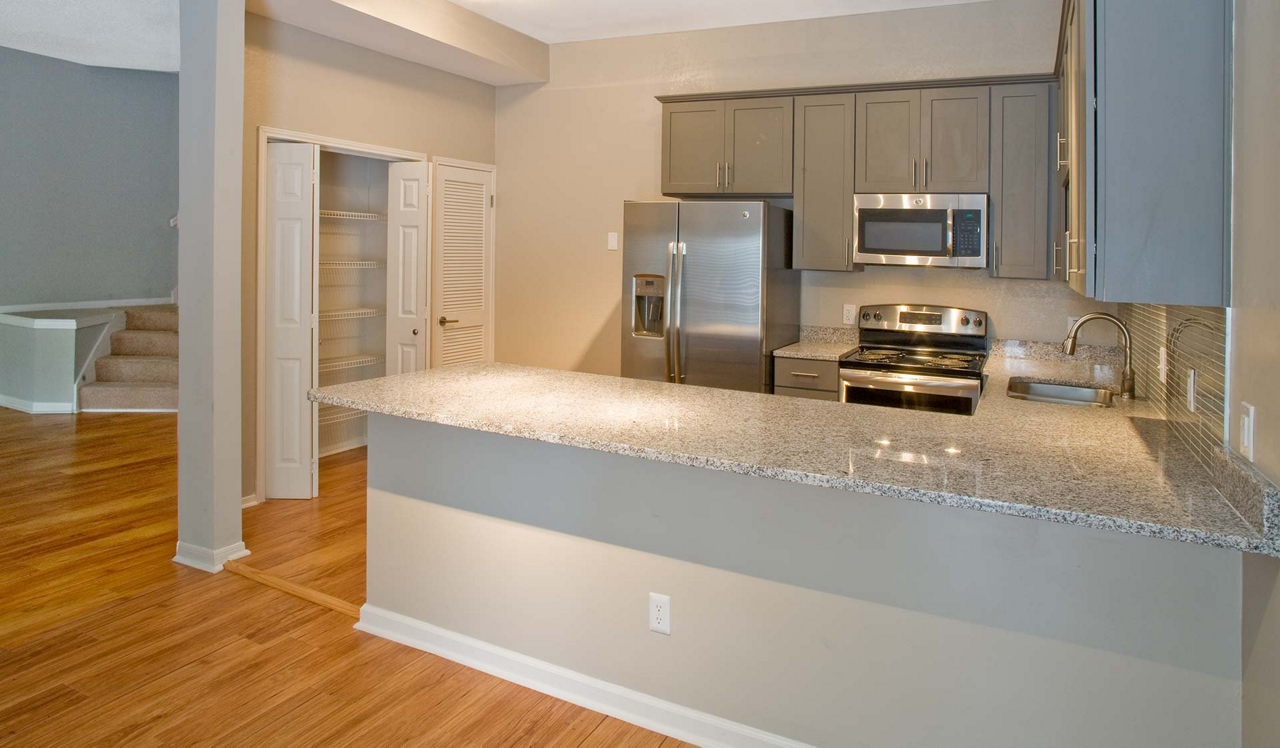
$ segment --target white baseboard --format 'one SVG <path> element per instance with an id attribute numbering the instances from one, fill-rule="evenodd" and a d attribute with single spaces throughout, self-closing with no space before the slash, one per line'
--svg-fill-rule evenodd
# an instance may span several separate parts
<path id="1" fill-rule="evenodd" d="M 136 306 L 167 305 L 173 302 L 170 297 L 159 297 L 157 298 L 127 299 L 95 300 L 91 301 L 61 302 L 15 305 L 5 306 L 0 307 L 0 313 L 32 311 L 40 311 L 70 309 L 118 308 Z"/>
<path id="2" fill-rule="evenodd" d="M 29 401 L 14 397 L 0 394 L 0 407 L 8 408 L 31 414 L 70 414 L 75 412 L 75 403 L 67 402 L 66 403 Z"/>
<path id="3" fill-rule="evenodd" d="M 263 503 L 263 501 L 259 499 L 256 494 L 247 495 L 242 497 L 242 508 L 245 508 L 257 505 Z"/>
<path id="4" fill-rule="evenodd" d="M 250 552 L 242 541 L 223 548 L 214 550 L 179 541 L 173 561 L 181 564 L 212 573 L 216 573 L 222 571 L 225 562 L 248 556 Z"/>
<path id="5" fill-rule="evenodd" d="M 356 629 L 434 654 L 546 694 L 680 740 L 708 748 L 811 748 L 806 744 L 686 707 L 610 683 L 365 603 Z"/>

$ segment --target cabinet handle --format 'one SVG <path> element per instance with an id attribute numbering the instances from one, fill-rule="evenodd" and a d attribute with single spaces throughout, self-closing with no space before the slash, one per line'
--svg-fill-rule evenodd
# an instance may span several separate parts
<path id="1" fill-rule="evenodd" d="M 725 167 L 725 186 L 726 190 L 730 189 L 733 182 L 732 177 L 732 167 L 730 162 L 726 162 Z"/>
<path id="2" fill-rule="evenodd" d="M 929 179 L 929 161 L 927 158 L 924 160 L 923 181 L 922 189 L 928 189 Z"/>
<path id="3" fill-rule="evenodd" d="M 850 265 L 850 247 L 851 241 L 847 236 L 846 238 L 845 243 L 845 264 L 846 270 Z"/>
<path id="4" fill-rule="evenodd" d="M 917 188 L 917 159 L 913 158 L 913 190 Z"/>
<path id="5" fill-rule="evenodd" d="M 1066 232 L 1066 250 L 1068 267 L 1067 272 L 1069 274 L 1078 274 L 1083 272 L 1083 270 L 1074 268 L 1071 267 L 1071 256 L 1070 245 L 1074 243 L 1078 243 L 1078 239 L 1070 238 L 1070 232 Z"/>
<path id="6" fill-rule="evenodd" d="M 789 373 L 794 377 L 809 378 L 819 378 L 820 374 L 805 372 L 799 372 L 793 371 Z"/>
<path id="7" fill-rule="evenodd" d="M 718 161 L 716 165 L 716 189 L 719 190 L 721 186 L 721 162 Z"/>
<path id="8" fill-rule="evenodd" d="M 1068 161 L 1063 159 L 1062 154 L 1062 146 L 1067 143 L 1067 139 L 1059 132 L 1057 136 L 1057 154 L 1056 152 L 1057 167 L 1059 170 L 1069 165 Z"/>

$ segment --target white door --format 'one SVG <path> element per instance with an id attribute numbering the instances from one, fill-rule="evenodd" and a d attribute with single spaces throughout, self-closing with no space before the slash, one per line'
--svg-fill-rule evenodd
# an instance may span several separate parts
<path id="1" fill-rule="evenodd" d="M 433 262 L 431 284 L 433 330 L 431 365 L 435 367 L 493 360 L 493 207 L 494 167 L 437 160 L 434 169 Z"/>
<path id="2" fill-rule="evenodd" d="M 308 498 L 313 497 L 316 445 L 313 405 L 307 401 L 307 393 L 315 381 L 314 340 L 315 257 L 314 246 L 317 219 L 315 176 L 318 165 L 318 147 L 309 144 L 273 143 L 267 144 L 266 193 L 266 314 L 267 392 L 263 394 L 262 407 L 266 407 L 266 498 Z"/>
<path id="3" fill-rule="evenodd" d="M 407 373 L 425 368 L 426 341 L 431 332 L 425 324 L 427 311 L 426 296 L 428 220 L 430 197 L 428 166 L 425 162 L 392 162 L 388 170 L 386 359 L 388 375 Z"/>

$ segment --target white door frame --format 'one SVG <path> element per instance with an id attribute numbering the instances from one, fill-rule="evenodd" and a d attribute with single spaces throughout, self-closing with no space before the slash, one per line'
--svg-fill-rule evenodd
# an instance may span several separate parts
<path id="1" fill-rule="evenodd" d="M 258 126 L 257 146 L 256 266 L 256 358 L 255 375 L 256 387 L 255 410 L 255 484 L 253 497 L 245 497 L 245 505 L 257 503 L 265 499 L 266 474 L 265 453 L 265 410 L 261 405 L 261 399 L 266 389 L 266 369 L 263 364 L 266 358 L 265 316 L 266 312 L 265 278 L 266 274 L 266 227 L 263 219 L 266 212 L 266 195 L 265 188 L 267 143 L 274 141 L 305 143 L 319 146 L 322 150 L 388 161 L 420 161 L 427 164 L 431 176 L 431 157 L 427 154 L 272 127 Z M 430 254 L 430 237 L 428 237 L 428 257 Z"/>
<path id="2" fill-rule="evenodd" d="M 485 281 L 487 286 L 486 291 L 489 302 L 487 325 L 489 336 L 487 347 L 487 355 L 490 360 L 494 360 L 494 350 L 496 346 L 495 314 L 496 302 L 496 223 L 497 165 L 444 157 L 434 157 L 432 161 L 431 177 L 433 197 L 436 195 L 435 176 L 437 166 L 450 166 L 489 172 L 492 186 L 493 206 L 489 209 L 487 229 L 491 238 L 489 245 L 489 274 Z M 433 280 L 429 270 L 427 295 L 428 309 L 427 315 L 429 328 L 435 321 Z M 428 340 L 428 344 L 426 368 L 433 368 L 432 354 L 433 340 Z M 428 241 L 428 263 L 434 263 L 434 241 Z M 432 238 L 436 230 L 435 218 L 433 214 L 430 221 Z M 437 206 L 433 202 L 431 209 L 434 215 Z"/>

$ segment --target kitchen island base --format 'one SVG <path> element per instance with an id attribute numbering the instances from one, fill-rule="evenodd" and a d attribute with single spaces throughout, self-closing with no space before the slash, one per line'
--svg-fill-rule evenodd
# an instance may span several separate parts
<path id="1" fill-rule="evenodd" d="M 372 413 L 369 418 L 368 599 L 359 626 L 679 738 L 709 745 L 956 746 L 1239 746 L 1241 738 L 1241 637 L 1242 555 L 1235 551 L 699 468 Z M 648 631 L 648 592 L 671 596 L 671 636 Z"/>

